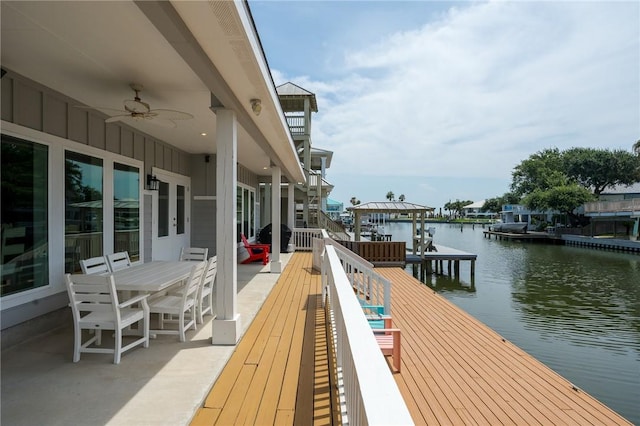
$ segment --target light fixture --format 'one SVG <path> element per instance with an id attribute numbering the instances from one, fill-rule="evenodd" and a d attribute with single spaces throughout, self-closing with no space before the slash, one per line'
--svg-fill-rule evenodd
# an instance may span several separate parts
<path id="1" fill-rule="evenodd" d="M 206 132 L 202 132 L 201 135 L 202 136 L 207 136 L 207 133 Z"/>
<path id="2" fill-rule="evenodd" d="M 150 190 L 158 190 L 159 188 L 159 179 L 157 179 L 155 175 L 147 174 L 147 189 Z"/>
<path id="3" fill-rule="evenodd" d="M 262 108 L 260 99 L 251 99 L 251 102 L 250 100 L 252 110 L 256 116 L 259 116 L 261 112 Z"/>

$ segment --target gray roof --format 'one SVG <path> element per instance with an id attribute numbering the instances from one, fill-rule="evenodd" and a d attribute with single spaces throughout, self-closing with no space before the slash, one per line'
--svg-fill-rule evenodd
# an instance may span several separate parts
<path id="1" fill-rule="evenodd" d="M 317 101 L 314 93 L 310 92 L 305 89 L 290 82 L 288 82 L 276 87 L 277 93 L 284 111 L 304 111 L 304 104 L 303 99 L 308 97 L 310 100 L 310 107 L 313 112 L 318 112 Z"/>
<path id="2" fill-rule="evenodd" d="M 608 187 L 600 193 L 601 195 L 610 194 L 635 194 L 640 193 L 640 182 L 627 186 L 623 185 L 617 185 L 612 187 Z"/>
<path id="3" fill-rule="evenodd" d="M 391 201 L 389 202 L 369 202 L 357 205 L 358 206 L 348 207 L 347 210 L 370 213 L 404 212 L 407 213 L 432 211 L 436 208 L 411 203 L 395 201 Z"/>

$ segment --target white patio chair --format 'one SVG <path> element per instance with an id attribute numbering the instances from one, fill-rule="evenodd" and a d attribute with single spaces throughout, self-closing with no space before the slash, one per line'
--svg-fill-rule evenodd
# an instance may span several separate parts
<path id="1" fill-rule="evenodd" d="M 115 271 L 126 268 L 131 266 L 131 262 L 127 251 L 122 252 L 114 253 L 106 256 L 109 268 L 111 272 L 115 272 Z"/>
<path id="2" fill-rule="evenodd" d="M 198 323 L 202 324 L 204 315 L 208 313 L 213 314 L 213 287 L 214 287 L 217 270 L 217 256 L 213 256 L 208 260 L 206 268 L 202 275 L 201 283 L 199 288 L 197 300 L 197 317 Z"/>
<path id="3" fill-rule="evenodd" d="M 198 294 L 202 276 L 204 272 L 207 262 L 202 261 L 197 263 L 193 266 L 189 277 L 179 289 L 179 293 L 171 293 L 157 297 L 149 301 L 150 312 L 158 314 L 158 328 L 150 331 L 155 334 L 178 334 L 181 342 L 185 342 L 185 331 L 191 328 L 196 329 L 196 309 Z M 164 329 L 165 323 L 175 323 L 179 324 L 177 329 Z"/>
<path id="4" fill-rule="evenodd" d="M 181 250 L 180 259 L 178 260 L 185 261 L 206 261 L 208 256 L 208 248 L 187 247 L 183 247 Z"/>
<path id="5" fill-rule="evenodd" d="M 114 364 L 119 364 L 122 353 L 141 343 L 146 349 L 149 344 L 149 307 L 147 303 L 147 295 L 139 295 L 124 302 L 119 303 L 112 274 L 104 275 L 65 274 L 65 279 L 74 321 L 74 349 L 73 362 L 79 362 L 81 352 L 92 353 L 114 353 Z M 127 345 L 123 346 L 123 329 L 140 322 L 139 328 L 143 335 Z M 101 330 L 113 330 L 115 334 L 115 348 L 105 348 L 89 347 L 93 344 L 101 346 Z M 95 335 L 82 343 L 82 333 L 83 329 L 95 331 Z M 139 307 L 132 307 L 135 303 Z"/>
<path id="6" fill-rule="evenodd" d="M 80 260 L 80 264 L 83 274 L 98 274 L 105 273 L 110 271 L 107 260 L 104 256 L 100 256 L 91 258 L 88 259 Z"/>

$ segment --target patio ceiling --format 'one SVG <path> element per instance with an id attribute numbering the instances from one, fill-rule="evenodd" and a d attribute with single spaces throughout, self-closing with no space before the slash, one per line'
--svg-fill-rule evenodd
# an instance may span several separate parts
<path id="1" fill-rule="evenodd" d="M 235 110 L 238 118 L 238 158 L 240 163 L 259 175 L 269 174 L 264 169 L 273 163 L 281 167 L 284 175 L 297 182 L 304 178 L 246 3 L 221 1 L 217 2 L 130 2 L 44 2 L 1 1 L 1 62 L 3 68 L 17 73 L 63 94 L 84 105 L 104 109 L 123 109 L 123 100 L 135 97 L 129 83 L 143 84 L 144 88 L 139 97 L 154 109 L 171 109 L 191 113 L 195 119 L 179 121 L 176 128 L 166 128 L 147 121 L 125 120 L 128 125 L 190 153 L 216 154 L 216 115 L 210 110 L 211 105 Z M 262 100 L 262 113 L 258 116 L 252 113 L 250 99 Z"/>

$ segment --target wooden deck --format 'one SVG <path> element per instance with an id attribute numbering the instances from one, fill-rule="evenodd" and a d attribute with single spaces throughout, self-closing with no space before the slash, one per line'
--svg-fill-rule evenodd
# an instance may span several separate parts
<path id="1" fill-rule="evenodd" d="M 416 425 L 631 425 L 627 421 L 583 391 L 574 388 L 572 384 L 399 268 L 375 268 L 377 272 L 392 281 L 392 306 L 393 326 L 402 330 L 402 372 L 393 374 Z M 331 394 L 326 334 L 326 319 L 321 304 L 320 275 L 311 271 L 312 253 L 295 253 L 214 385 L 205 402 L 194 418 L 192 425 L 271 424 L 327 425 L 340 424 L 338 405 Z"/>
<path id="2" fill-rule="evenodd" d="M 392 308 L 393 326 L 402 329 L 402 373 L 394 376 L 416 424 L 445 425 L 487 424 L 494 425 L 510 424 L 515 425 L 631 425 L 626 420 L 583 391 L 575 389 L 571 383 L 457 307 L 399 268 L 376 268 L 376 271 L 392 281 Z"/>
<path id="3" fill-rule="evenodd" d="M 205 400 L 204 406 L 196 414 L 191 425 L 229 425 L 236 424 L 285 425 L 289 424 L 312 425 L 331 425 L 338 416 L 336 405 L 331 398 L 330 390 L 325 317 L 321 302 L 320 275 L 312 271 L 312 253 L 297 253 L 293 255 L 277 283 L 245 334 Z"/>

